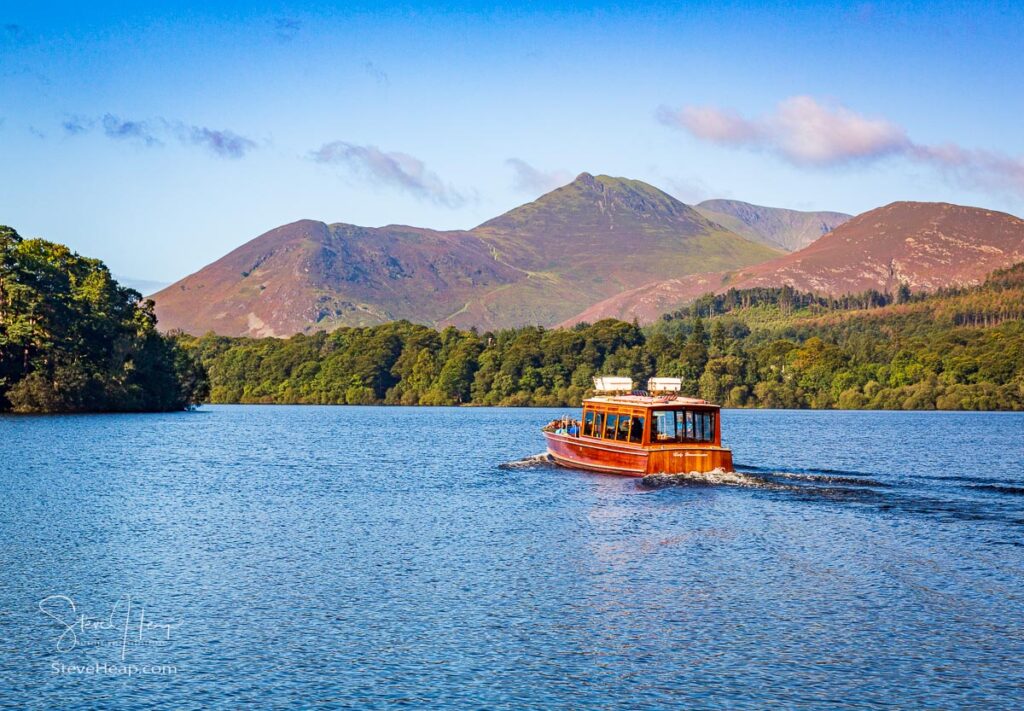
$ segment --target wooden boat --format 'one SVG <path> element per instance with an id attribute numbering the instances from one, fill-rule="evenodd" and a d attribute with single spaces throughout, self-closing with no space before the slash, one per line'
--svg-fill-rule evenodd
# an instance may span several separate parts
<path id="1" fill-rule="evenodd" d="M 708 472 L 717 469 L 732 471 L 732 451 L 721 446 L 720 407 L 701 399 L 678 396 L 679 379 L 651 378 L 648 391 L 633 391 L 631 380 L 616 378 L 595 378 L 595 389 L 601 394 L 583 401 L 582 419 L 556 421 L 543 428 L 548 452 L 555 462 L 565 467 L 638 477 L 659 473 Z"/>

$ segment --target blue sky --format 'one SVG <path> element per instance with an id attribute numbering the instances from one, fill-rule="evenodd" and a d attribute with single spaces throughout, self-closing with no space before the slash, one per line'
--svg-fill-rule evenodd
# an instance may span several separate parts
<path id="1" fill-rule="evenodd" d="M 479 3 L 430 4 L 208 3 L 0 4 L 0 222 L 101 258 L 117 273 L 171 282 L 268 229 L 302 217 L 367 225 L 401 223 L 440 228 L 469 228 L 585 171 L 644 179 L 688 202 L 722 196 L 782 207 L 860 212 L 898 199 L 951 201 L 1024 214 L 1024 49 L 1024 3 L 698 3 L 594 5 L 542 2 L 504 6 Z"/>

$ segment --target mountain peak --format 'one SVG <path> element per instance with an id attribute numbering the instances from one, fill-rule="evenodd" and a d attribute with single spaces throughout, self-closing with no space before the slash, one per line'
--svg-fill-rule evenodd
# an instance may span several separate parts
<path id="1" fill-rule="evenodd" d="M 540 239 L 556 225 L 561 230 L 592 237 L 596 233 L 627 229 L 639 221 L 648 226 L 672 224 L 673 233 L 677 235 L 681 224 L 685 234 L 701 234 L 722 230 L 717 225 L 713 226 L 693 209 L 657 188 L 641 181 L 584 172 L 570 183 L 480 225 L 477 230 L 508 230 L 514 228 L 517 232 L 537 230 L 536 238 Z"/>
<path id="2" fill-rule="evenodd" d="M 588 172 L 581 172 L 573 181 L 553 191 L 556 195 L 560 190 L 575 190 L 583 192 L 592 192 L 600 194 L 614 192 L 627 192 L 637 194 L 645 194 L 651 196 L 662 196 L 674 202 L 678 201 L 654 186 L 644 182 L 623 177 L 617 177 L 604 174 L 595 175 Z"/>

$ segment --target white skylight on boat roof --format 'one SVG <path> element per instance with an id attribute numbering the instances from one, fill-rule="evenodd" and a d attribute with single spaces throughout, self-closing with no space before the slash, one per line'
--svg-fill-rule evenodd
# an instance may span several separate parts
<path id="1" fill-rule="evenodd" d="M 649 392 L 680 392 L 682 383 L 680 378 L 662 377 L 653 377 L 648 380 L 647 388 Z"/>
<path id="2" fill-rule="evenodd" d="M 634 384 L 631 378 L 616 376 L 601 376 L 593 378 L 594 387 L 597 392 L 628 392 L 634 389 Z"/>

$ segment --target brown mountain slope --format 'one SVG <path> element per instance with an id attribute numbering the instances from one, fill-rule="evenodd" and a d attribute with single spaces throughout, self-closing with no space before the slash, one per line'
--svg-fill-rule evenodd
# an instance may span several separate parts
<path id="1" fill-rule="evenodd" d="M 284 335 L 345 325 L 368 325 L 401 318 L 433 323 L 460 309 L 470 295 L 521 279 L 519 272 L 493 260 L 489 246 L 468 232 L 441 232 L 405 226 L 370 228 L 305 220 L 275 228 L 153 296 L 161 329 L 180 329 L 197 334 L 212 330 L 223 335 Z"/>
<path id="2" fill-rule="evenodd" d="M 751 240 L 790 252 L 803 248 L 850 219 L 852 215 L 836 212 L 809 212 L 761 206 L 735 200 L 716 199 L 703 201 L 693 207 L 703 216 Z"/>
<path id="3" fill-rule="evenodd" d="M 604 300 L 562 324 L 612 317 L 648 322 L 704 293 L 725 291 L 731 288 L 790 285 L 800 290 L 836 295 L 874 289 L 891 291 L 906 282 L 913 290 L 932 290 L 940 287 L 978 284 L 992 271 L 1024 260 L 1024 220 L 1004 213 L 943 203 L 897 202 L 859 215 L 800 251 L 742 270 L 700 274 L 654 282 Z"/>
<path id="4" fill-rule="evenodd" d="M 742 267 L 776 257 L 780 252 L 752 242 L 707 220 L 687 205 L 642 182 L 583 173 L 571 183 L 467 232 L 443 232 L 400 226 L 372 228 L 304 221 L 273 230 L 155 295 L 160 328 L 200 333 L 212 330 L 225 335 L 280 335 L 405 318 L 419 323 L 497 328 L 528 324 L 553 325 L 597 301 L 652 280 L 701 271 Z"/>

